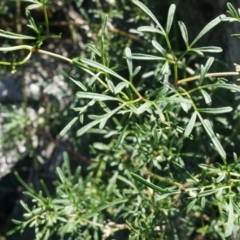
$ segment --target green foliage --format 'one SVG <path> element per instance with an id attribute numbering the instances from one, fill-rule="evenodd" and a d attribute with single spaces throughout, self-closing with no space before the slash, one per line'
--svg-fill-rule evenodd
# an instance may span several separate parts
<path id="1" fill-rule="evenodd" d="M 112 4 L 108 15 L 102 15 L 99 39 L 86 45 L 89 53 L 85 58 L 79 57 L 71 59 L 49 52 L 41 50 L 41 43 L 47 39 L 56 38 L 61 36 L 49 34 L 49 26 L 46 8 L 47 1 L 39 1 L 31 0 L 26 14 L 30 28 L 36 33 L 35 37 L 0 30 L 1 37 L 25 40 L 34 39 L 33 46 L 21 45 L 13 47 L 1 47 L 0 51 L 13 51 L 27 48 L 29 54 L 22 62 L 0 62 L 0 64 L 9 65 L 15 68 L 27 61 L 35 51 L 64 60 L 79 69 L 81 76 L 68 76 L 77 89 L 71 111 L 75 114 L 60 132 L 60 137 L 71 132 L 76 123 L 81 123 L 74 138 L 85 137 L 89 140 L 92 163 L 87 169 L 86 177 L 78 167 L 75 173 L 71 173 L 71 163 L 66 154 L 64 164 L 56 170 L 59 180 L 54 183 L 55 192 L 51 194 L 42 180 L 42 192 L 37 192 L 25 183 L 16 172 L 17 178 L 27 190 L 25 194 L 33 200 L 33 206 L 29 206 L 21 200 L 21 204 L 25 211 L 24 220 L 19 221 L 13 220 L 18 226 L 8 234 L 12 234 L 17 230 L 23 231 L 29 227 L 34 228 L 36 239 L 50 239 L 57 236 L 61 238 L 77 239 L 106 239 L 113 236 L 116 232 L 126 229 L 129 233 L 129 239 L 179 239 L 183 232 L 189 237 L 196 232 L 210 239 L 229 239 L 238 232 L 240 215 L 239 194 L 239 157 L 227 149 L 228 145 L 233 145 L 237 151 L 239 136 L 238 132 L 239 128 L 238 98 L 232 106 L 221 97 L 228 91 L 240 93 L 240 87 L 222 77 L 238 75 L 238 72 L 209 73 L 215 59 L 210 55 L 196 71 L 199 76 L 187 77 L 191 59 L 198 59 L 206 53 L 217 53 L 223 50 L 215 46 L 195 46 L 200 39 L 222 21 L 239 21 L 239 14 L 230 3 L 227 4 L 229 16 L 221 15 L 209 22 L 191 42 L 188 36 L 188 31 L 184 23 L 179 21 L 178 26 L 185 47 L 183 51 L 174 48 L 171 35 L 176 7 L 173 3 L 169 8 L 165 28 L 147 6 L 138 0 L 131 1 L 137 14 L 133 21 L 146 18 L 150 26 L 137 27 L 137 33 L 143 36 L 146 32 L 145 52 L 137 53 L 142 48 L 131 48 L 127 42 L 122 50 L 124 62 L 118 58 L 119 48 L 123 44 L 120 40 L 117 48 L 113 42 L 109 26 L 115 17 L 120 17 L 122 13 L 115 10 Z M 37 25 L 31 15 L 31 9 L 42 6 L 46 25 L 45 34 Z M 16 126 L 5 125 L 11 133 Z M 219 104 L 215 103 L 218 98 L 223 99 Z M 233 125 L 235 118 L 238 123 Z"/>

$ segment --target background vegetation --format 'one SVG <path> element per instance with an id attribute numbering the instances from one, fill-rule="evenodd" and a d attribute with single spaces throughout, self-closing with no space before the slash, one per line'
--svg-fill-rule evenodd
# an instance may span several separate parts
<path id="1" fill-rule="evenodd" d="M 2 154 L 17 158 L 15 169 L 1 180 L 1 239 L 28 238 L 35 239 L 231 239 L 236 238 L 239 230 L 240 207 L 239 202 L 239 96 L 240 88 L 232 76 L 238 76 L 238 70 L 223 59 L 224 46 L 204 45 L 204 37 L 225 22 L 240 21 L 239 13 L 231 3 L 226 4 L 227 15 L 211 16 L 208 24 L 205 24 L 192 39 L 191 30 L 179 17 L 178 10 L 181 6 L 181 1 L 139 1 L 135 0 L 107 1 L 7 1 L 1 2 L 1 71 L 4 81 L 12 81 L 16 77 L 14 84 L 20 84 L 12 96 L 9 87 L 7 97 L 2 99 L 1 110 L 2 134 L 1 138 Z M 235 39 L 240 36 L 233 32 Z"/>

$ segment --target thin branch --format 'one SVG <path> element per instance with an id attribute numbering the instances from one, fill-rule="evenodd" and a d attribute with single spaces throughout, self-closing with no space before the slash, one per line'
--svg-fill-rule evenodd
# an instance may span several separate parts
<path id="1" fill-rule="evenodd" d="M 217 73 L 210 73 L 205 75 L 205 78 L 216 77 L 231 76 L 235 76 L 239 75 L 239 72 L 219 72 Z M 198 80 L 202 77 L 199 75 L 197 76 L 192 77 L 179 80 L 177 82 L 178 85 L 186 82 Z"/>

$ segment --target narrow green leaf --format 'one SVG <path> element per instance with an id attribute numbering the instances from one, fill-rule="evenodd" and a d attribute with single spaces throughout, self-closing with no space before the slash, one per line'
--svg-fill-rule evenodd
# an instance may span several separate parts
<path id="1" fill-rule="evenodd" d="M 152 55 L 142 54 L 138 53 L 134 53 L 133 55 L 132 53 L 132 59 L 143 60 L 165 60 L 165 58 Z"/>
<path id="2" fill-rule="evenodd" d="M 206 104 L 208 104 L 212 102 L 210 95 L 204 90 L 202 89 L 200 89 L 200 91 L 202 94 L 204 98 Z"/>
<path id="3" fill-rule="evenodd" d="M 167 189 L 164 189 L 157 186 L 151 183 L 143 178 L 136 174 L 131 172 L 132 177 L 143 184 L 152 189 L 158 192 L 163 193 L 170 193 L 172 192 Z"/>
<path id="4" fill-rule="evenodd" d="M 232 34 L 230 35 L 234 38 L 240 38 L 240 34 Z"/>
<path id="5" fill-rule="evenodd" d="M 62 136 L 64 136 L 68 130 L 72 127 L 73 124 L 77 121 L 78 117 L 76 117 L 72 119 L 62 130 L 59 135 Z"/>
<path id="6" fill-rule="evenodd" d="M 196 53 L 201 56 L 204 56 L 204 54 L 200 51 L 194 48 L 192 48 L 187 51 L 191 52 L 191 51 Z"/>
<path id="7" fill-rule="evenodd" d="M 188 124 L 184 132 L 184 137 L 188 137 L 191 133 L 195 124 L 197 115 L 197 112 L 194 112 L 192 115 L 192 116 L 189 122 L 188 123 Z"/>
<path id="8" fill-rule="evenodd" d="M 121 89 L 125 89 L 124 88 L 129 86 L 129 84 L 125 82 L 120 82 L 115 88 L 115 94 L 117 94 L 123 90 Z"/>
<path id="9" fill-rule="evenodd" d="M 50 236 L 50 229 L 47 229 L 47 230 L 44 236 L 43 240 L 48 240 Z"/>
<path id="10" fill-rule="evenodd" d="M 158 29 L 150 26 L 140 26 L 142 27 L 138 27 L 137 30 L 141 32 L 152 32 L 157 33 L 162 35 L 165 34 Z"/>
<path id="11" fill-rule="evenodd" d="M 214 27 L 221 22 L 221 18 L 225 17 L 225 15 L 221 15 L 217 17 L 207 24 L 203 29 L 197 36 L 190 45 L 190 47 L 194 45 L 198 40 L 210 30 Z"/>
<path id="12" fill-rule="evenodd" d="M 23 192 L 23 194 L 29 196 L 34 199 L 38 202 L 42 204 L 43 205 L 45 205 L 45 201 L 44 203 L 45 199 L 39 194 L 35 193 L 34 194 L 29 192 Z"/>
<path id="13" fill-rule="evenodd" d="M 137 0 L 133 0 L 134 5 L 135 4 L 145 12 L 157 25 L 163 33 L 164 35 L 166 34 L 163 28 L 160 23 L 159 23 L 157 19 L 154 15 L 144 4 Z"/>
<path id="14" fill-rule="evenodd" d="M 28 21 L 30 24 L 31 25 L 27 25 L 32 29 L 38 34 L 40 34 L 40 32 L 37 27 L 35 23 L 34 19 L 31 15 L 30 11 L 26 8 L 25 15 L 26 13 L 26 17 Z"/>
<path id="15" fill-rule="evenodd" d="M 38 4 L 32 4 L 27 6 L 27 9 L 30 10 L 31 10 L 42 7 L 42 4 L 36 3 Z M 30 1 L 34 3 L 37 1 Z M 29 0 L 28 2 L 30 2 Z"/>
<path id="16" fill-rule="evenodd" d="M 233 208 L 232 199 L 230 196 L 229 201 L 228 210 L 227 215 L 228 213 L 228 218 L 227 225 L 225 231 L 225 237 L 228 237 L 232 235 L 234 224 L 234 213 Z"/>
<path id="17" fill-rule="evenodd" d="M 100 72 L 96 74 L 91 74 L 93 75 L 89 82 L 88 81 L 88 86 L 90 86 L 94 84 L 97 79 L 98 79 L 101 74 L 101 72 Z M 85 69 L 84 70 L 89 73 L 92 72 Z"/>
<path id="18" fill-rule="evenodd" d="M 128 67 L 130 76 L 132 76 L 133 68 L 131 55 L 131 51 L 130 48 L 126 47 L 128 48 L 125 48 L 125 54 Z"/>
<path id="19" fill-rule="evenodd" d="M 122 104 L 115 109 L 110 111 L 103 115 L 92 115 L 90 116 L 94 119 L 95 117 L 95 120 L 82 127 L 82 128 L 77 131 L 77 136 L 81 136 L 82 135 L 95 126 L 95 125 L 100 124 L 99 128 L 103 128 L 109 118 L 116 113 L 122 108 L 126 105 L 124 104 Z"/>
<path id="20" fill-rule="evenodd" d="M 98 69 L 102 70 L 103 72 L 108 73 L 113 76 L 114 76 L 119 79 L 125 82 L 129 82 L 128 81 L 112 70 L 105 66 L 101 64 L 91 60 L 87 59 L 81 59 L 80 61 L 85 64 L 95 68 Z"/>
<path id="21" fill-rule="evenodd" d="M 158 81 L 162 81 L 161 80 L 165 83 L 168 82 L 168 78 L 170 74 L 170 70 L 168 61 L 166 61 L 163 65 L 160 71 L 159 72 L 158 76 L 156 77 L 158 77 Z"/>
<path id="22" fill-rule="evenodd" d="M 204 119 L 204 121 L 200 115 L 199 113 L 198 115 L 200 120 L 205 130 L 209 136 L 211 140 L 219 154 L 223 159 L 226 159 L 226 153 L 223 148 L 221 144 L 214 133 L 213 128 L 212 130 L 211 124 L 208 119 Z"/>
<path id="23" fill-rule="evenodd" d="M 117 175 L 119 176 L 117 178 L 121 181 L 125 183 L 135 190 L 136 192 L 137 190 L 137 189 L 135 185 L 129 180 L 121 175 Z"/>
<path id="24" fill-rule="evenodd" d="M 92 211 L 87 211 L 90 212 L 82 216 L 85 218 L 89 218 L 92 217 L 96 214 L 99 214 L 99 212 L 103 211 L 103 210 L 118 204 L 124 203 L 128 201 L 128 199 L 120 199 L 104 204 L 101 206 L 97 208 Z"/>
<path id="25" fill-rule="evenodd" d="M 61 168 L 59 167 L 57 167 L 56 170 L 58 176 L 63 184 L 66 182 L 66 179 Z"/>
<path id="26" fill-rule="evenodd" d="M 120 100 L 114 97 L 101 94 L 89 92 L 77 92 L 76 95 L 78 98 L 89 99 L 95 99 L 97 101 L 107 101 L 109 100 L 114 101 L 118 101 Z"/>
<path id="27" fill-rule="evenodd" d="M 221 172 L 220 171 L 219 169 L 206 164 L 199 164 L 198 166 L 203 169 L 205 170 L 217 172 Z"/>
<path id="28" fill-rule="evenodd" d="M 182 21 L 178 21 L 178 23 L 181 33 L 183 39 L 186 46 L 187 49 L 189 45 L 188 40 L 188 34 L 187 29 L 185 25 Z"/>
<path id="29" fill-rule="evenodd" d="M 74 80 L 72 77 L 70 77 L 68 78 L 72 81 L 84 91 L 87 91 L 87 88 L 79 81 Z"/>
<path id="30" fill-rule="evenodd" d="M 233 200 L 232 198 L 232 202 L 233 208 L 237 215 L 240 216 L 240 207 L 239 209 L 238 204 L 236 204 Z"/>
<path id="31" fill-rule="evenodd" d="M 190 106 L 191 108 L 191 105 L 187 103 L 180 102 L 180 104 L 183 110 L 184 110 L 187 114 Z M 181 98 L 181 97 L 180 96 L 180 98 Z"/>
<path id="32" fill-rule="evenodd" d="M 103 17 L 102 22 L 102 31 L 105 35 L 107 29 L 108 17 L 108 16 L 106 13 Z"/>
<path id="33" fill-rule="evenodd" d="M 197 198 L 194 198 L 188 205 L 186 209 L 186 213 L 188 214 L 192 209 L 196 203 L 197 202 Z"/>
<path id="34" fill-rule="evenodd" d="M 26 190 L 35 194 L 36 193 L 34 189 L 22 179 L 17 171 L 14 171 L 14 174 L 17 179 L 25 189 L 28 189 Z"/>
<path id="35" fill-rule="evenodd" d="M 200 205 L 203 210 L 205 208 L 206 200 L 206 199 L 205 196 L 201 197 Z"/>
<path id="36" fill-rule="evenodd" d="M 166 27 L 166 33 L 169 34 L 172 24 L 175 12 L 176 6 L 175 4 L 171 4 L 170 8 L 169 8 L 167 20 Z"/>
<path id="37" fill-rule="evenodd" d="M 234 17 L 229 17 L 225 16 L 227 17 L 221 18 L 222 21 L 227 21 L 231 22 L 238 21 L 239 23 L 239 19 L 233 18 Z M 229 13 L 231 15 L 229 11 L 226 12 Z"/>
<path id="38" fill-rule="evenodd" d="M 164 57 L 166 55 L 166 51 L 165 50 L 159 43 L 154 40 L 152 40 L 152 44 Z"/>
<path id="39" fill-rule="evenodd" d="M 116 183 L 119 173 L 120 172 L 116 171 L 113 176 L 112 176 L 108 182 L 108 186 L 106 187 L 105 191 L 109 193 L 114 191 L 115 190 L 114 188 L 116 187 Z M 101 147 L 100 150 L 102 150 Z"/>
<path id="40" fill-rule="evenodd" d="M 230 10 L 226 12 L 231 13 L 232 16 L 236 18 L 238 18 L 238 13 L 231 3 L 229 2 L 227 2 L 227 8 Z"/>
<path id="41" fill-rule="evenodd" d="M 173 161 L 173 166 L 181 173 L 187 177 L 193 180 L 194 182 L 198 184 L 198 181 L 185 169 L 180 165 L 178 163 L 174 162 Z"/>
<path id="42" fill-rule="evenodd" d="M 143 104 L 138 108 L 137 109 L 137 113 L 136 111 L 137 115 L 143 114 L 142 113 L 144 112 L 152 106 L 152 102 L 148 101 L 149 102 L 146 102 Z"/>
<path id="43" fill-rule="evenodd" d="M 133 73 L 133 76 L 136 76 L 139 72 L 141 70 L 141 66 L 137 66 L 139 67 L 136 67 Z"/>
<path id="44" fill-rule="evenodd" d="M 25 35 L 19 34 L 14 33 L 2 30 L 0 30 L 0 37 L 2 37 L 10 39 L 26 39 L 33 40 L 37 38 L 35 37 Z"/>
<path id="45" fill-rule="evenodd" d="M 201 66 L 201 76 L 199 80 L 199 85 L 201 85 L 204 79 L 206 74 L 211 66 L 214 60 L 213 56 L 212 58 L 211 56 L 207 61 L 204 67 Z"/>
<path id="46" fill-rule="evenodd" d="M 101 53 L 99 51 L 96 47 L 95 45 L 91 44 L 87 43 L 89 44 L 86 44 L 87 48 L 88 48 L 93 52 L 100 57 L 101 57 Z"/>
<path id="47" fill-rule="evenodd" d="M 116 108 L 117 109 L 112 110 L 108 113 L 104 115 L 103 116 L 103 117 L 100 122 L 99 128 L 102 129 L 105 125 L 109 118 L 120 110 L 124 105 L 121 105 Z"/>
<path id="48" fill-rule="evenodd" d="M 158 99 L 159 102 L 159 100 L 171 102 L 182 103 L 191 104 L 191 101 L 188 99 L 186 99 L 182 97 L 170 97 L 166 98 L 162 98 Z"/>
<path id="49" fill-rule="evenodd" d="M 39 2 L 36 0 L 22 0 L 22 2 L 35 3 L 37 2 L 35 1 Z"/>
<path id="50" fill-rule="evenodd" d="M 217 179 L 216 178 L 216 183 L 219 183 L 223 181 L 226 177 L 226 173 L 221 173 Z"/>
<path id="51" fill-rule="evenodd" d="M 11 219 L 11 221 L 15 224 L 20 224 L 18 225 L 22 224 L 22 221 L 14 220 L 16 219 Z M 15 228 L 14 231 L 15 233 Z M 20 201 L 21 201 L 21 200 L 20 199 Z M 10 235 L 10 234 L 9 233 L 9 235 Z"/>
<path id="52" fill-rule="evenodd" d="M 90 129 L 99 123 L 100 123 L 101 119 L 99 119 L 94 121 L 93 121 L 88 124 L 84 126 L 80 129 L 77 131 L 76 136 L 78 136 L 78 137 L 83 135 L 85 133 Z"/>
<path id="53" fill-rule="evenodd" d="M 207 113 L 210 114 L 221 114 L 225 113 L 230 112 L 233 110 L 231 107 L 221 107 L 219 108 L 199 108 L 198 111 L 201 112 Z"/>
<path id="54" fill-rule="evenodd" d="M 115 93 L 115 87 L 112 81 L 108 80 L 107 79 L 107 83 L 109 88 L 112 93 Z"/>
<path id="55" fill-rule="evenodd" d="M 24 201 L 20 200 L 20 203 L 25 210 L 29 213 L 31 213 L 31 211 L 28 206 Z"/>
<path id="56" fill-rule="evenodd" d="M 213 52 L 217 53 L 222 52 L 222 48 L 213 46 L 210 46 L 206 47 L 202 47 L 190 49 L 190 51 L 195 50 L 195 51 L 206 52 Z"/>
<path id="57" fill-rule="evenodd" d="M 117 149 L 123 142 L 125 138 L 128 134 L 128 132 L 126 131 L 129 125 L 129 119 L 128 119 L 124 127 L 120 130 L 120 134 L 117 138 L 117 140 L 114 146 L 115 149 Z"/>
<path id="58" fill-rule="evenodd" d="M 196 196 L 200 197 L 203 197 L 214 194 L 215 193 L 219 191 L 219 189 L 215 188 L 216 189 L 205 190 L 197 194 L 199 195 Z"/>
<path id="59" fill-rule="evenodd" d="M 160 201 L 172 195 L 175 195 L 180 193 L 180 191 L 174 191 L 170 193 L 161 194 L 163 195 L 156 196 L 155 200 L 158 201 Z"/>
<path id="60" fill-rule="evenodd" d="M 234 84 L 230 84 L 220 83 L 220 84 L 219 83 L 215 84 L 207 85 L 207 87 L 214 88 L 214 89 L 217 88 L 221 88 L 231 90 L 234 92 L 240 92 L 240 87 L 238 85 Z"/>

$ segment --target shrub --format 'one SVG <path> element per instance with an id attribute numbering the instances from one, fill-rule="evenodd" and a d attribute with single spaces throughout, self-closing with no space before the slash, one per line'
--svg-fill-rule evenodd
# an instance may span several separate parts
<path id="1" fill-rule="evenodd" d="M 49 28 L 46 7 L 47 2 L 33 0 L 27 9 L 26 14 L 31 29 L 35 32 L 34 36 L 25 35 L 1 31 L 1 36 L 8 38 L 33 40 L 35 44 L 0 48 L 1 51 L 28 50 L 29 54 L 23 61 L 0 62 L 11 67 L 13 72 L 23 64 L 35 53 L 45 54 L 65 61 L 81 70 L 74 76 L 68 76 L 78 89 L 71 108 L 68 112 L 74 111 L 75 115 L 61 131 L 60 136 L 66 135 L 80 120 L 81 126 L 76 132 L 76 137 L 85 137 L 90 143 L 89 149 L 92 162 L 84 173 L 78 168 L 72 173 L 68 157 L 65 152 L 63 165 L 56 170 L 59 180 L 54 183 L 55 193 L 50 193 L 47 186 L 41 181 L 42 191 L 37 191 L 25 183 L 16 172 L 17 178 L 26 189 L 25 194 L 33 200 L 32 206 L 20 201 L 25 211 L 23 220 L 13 220 L 18 226 L 8 234 L 19 230 L 23 231 L 28 227 L 34 228 L 36 239 L 47 239 L 57 237 L 70 239 L 107 239 L 122 230 L 127 230 L 130 239 L 180 239 L 186 236 L 192 237 L 198 233 L 210 239 L 229 239 L 238 232 L 240 211 L 239 204 L 239 158 L 236 153 L 226 151 L 228 145 L 237 145 L 239 124 L 234 126 L 234 120 L 239 119 L 237 95 L 232 94 L 236 101 L 230 106 L 225 98 L 218 104 L 217 99 L 222 98 L 227 91 L 240 93 L 240 87 L 224 77 L 238 75 L 239 71 L 208 73 L 215 60 L 212 56 L 208 56 L 205 64 L 199 64 L 199 69 L 190 69 L 191 61 L 208 53 L 212 54 L 222 51 L 220 47 L 210 46 L 196 47 L 196 43 L 209 31 L 223 21 L 239 21 L 239 14 L 231 4 L 227 4 L 229 16 L 221 15 L 209 22 L 191 42 L 184 22 L 178 21 L 181 36 L 185 45 L 185 50 L 174 49 L 171 34 L 176 7 L 173 3 L 169 8 L 165 28 L 144 4 L 136 0 L 131 1 L 140 20 L 146 19 L 151 25 L 137 28 L 137 33 L 141 36 L 146 33 L 144 52 L 134 54 L 129 45 L 123 50 L 124 54 L 125 68 L 119 57 L 119 47 L 127 44 L 119 41 L 118 45 L 112 41 L 110 20 L 107 15 L 103 16 L 99 37 L 95 41 L 86 45 L 89 52 L 87 58 L 77 57 L 72 59 L 41 49 L 41 43 L 48 39 L 61 37 L 49 34 Z M 31 10 L 42 6 L 46 24 L 45 35 L 35 22 L 31 15 Z M 188 77 L 192 71 L 196 75 Z"/>

